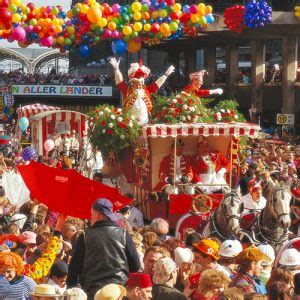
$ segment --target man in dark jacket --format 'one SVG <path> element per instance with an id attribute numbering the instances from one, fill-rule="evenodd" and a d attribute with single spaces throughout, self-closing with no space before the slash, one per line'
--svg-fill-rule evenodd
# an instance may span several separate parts
<path id="1" fill-rule="evenodd" d="M 115 222 L 117 219 L 112 210 L 113 206 L 109 200 L 101 198 L 95 201 L 91 209 L 91 227 L 86 230 L 78 239 L 69 268 L 69 272 L 67 280 L 67 286 L 72 287 L 80 284 L 82 288 L 88 295 L 88 299 L 93 299 L 96 292 L 104 286 L 111 283 L 125 285 L 129 272 L 137 272 L 140 268 L 140 261 L 134 244 L 129 234 L 119 227 Z"/>

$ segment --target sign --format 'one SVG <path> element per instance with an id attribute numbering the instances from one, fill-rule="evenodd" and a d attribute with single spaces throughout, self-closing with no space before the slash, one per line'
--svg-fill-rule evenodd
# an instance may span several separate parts
<path id="1" fill-rule="evenodd" d="M 13 85 L 11 91 L 13 95 L 34 96 L 65 96 L 88 97 L 112 97 L 112 86 L 89 86 L 67 85 Z"/>
<path id="2" fill-rule="evenodd" d="M 295 119 L 295 115 L 293 114 L 277 114 L 277 124 L 282 125 L 294 125 Z"/>

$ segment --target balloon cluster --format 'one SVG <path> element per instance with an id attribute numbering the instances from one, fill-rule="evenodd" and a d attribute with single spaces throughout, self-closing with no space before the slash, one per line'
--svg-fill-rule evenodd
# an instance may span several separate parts
<path id="1" fill-rule="evenodd" d="M 232 31 L 239 33 L 241 33 L 246 27 L 251 28 L 257 28 L 264 27 L 264 25 L 271 22 L 272 18 L 272 9 L 265 0 L 250 0 L 245 7 L 240 5 L 236 5 L 232 7 L 226 8 L 223 15 L 224 17 L 224 22 L 227 27 Z"/>
<path id="2" fill-rule="evenodd" d="M 295 6 L 295 16 L 299 21 L 300 19 L 300 6 Z"/>
<path id="3" fill-rule="evenodd" d="M 241 33 L 245 27 L 244 20 L 245 11 L 245 7 L 241 5 L 234 5 L 236 6 L 226 8 L 223 15 L 225 25 L 232 31 L 239 33 Z"/>
<path id="4" fill-rule="evenodd" d="M 18 41 L 20 47 L 26 47 L 33 43 L 39 43 L 41 46 L 50 47 L 54 45 L 55 37 L 62 33 L 65 21 L 66 15 L 62 10 L 62 6 L 47 6 L 38 8 L 34 6 L 34 4 L 29 2 L 25 5 L 19 0 L 0 0 L 0 16 L 1 22 L 0 29 L 2 29 L 0 36 L 7 39 L 10 42 Z M 8 17 L 2 19 L 3 14 Z"/>
<path id="5" fill-rule="evenodd" d="M 203 3 L 188 5 L 182 5 L 174 0 L 142 0 L 143 2 L 136 1 L 128 5 L 111 4 L 105 3 L 100 4 L 95 0 L 87 0 L 74 6 L 67 13 L 63 12 L 61 6 L 51 6 L 35 7 L 33 3 L 24 4 L 19 0 L 0 0 L 0 37 L 5 38 L 9 41 L 18 41 L 21 47 L 26 47 L 34 42 L 43 46 L 57 48 L 63 52 L 67 50 L 76 50 L 83 57 L 90 56 L 90 47 L 106 40 L 112 40 L 112 51 L 121 57 L 126 51 L 134 53 L 140 50 L 142 42 L 154 44 L 163 39 L 177 39 L 183 34 L 197 35 L 199 31 L 215 21 L 212 12 L 212 7 Z"/>
<path id="6" fill-rule="evenodd" d="M 272 10 L 271 6 L 269 6 L 265 0 L 251 0 L 246 4 L 245 8 L 245 12 L 244 21 L 245 25 L 249 28 L 258 28 L 266 26 L 264 25 L 271 22 L 272 18 Z"/>

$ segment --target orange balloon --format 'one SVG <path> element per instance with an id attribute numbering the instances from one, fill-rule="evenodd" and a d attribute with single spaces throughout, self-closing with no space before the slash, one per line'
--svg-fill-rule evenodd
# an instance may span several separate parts
<path id="1" fill-rule="evenodd" d="M 127 48 L 128 52 L 133 53 L 134 53 L 138 52 L 141 48 L 141 42 L 137 42 L 136 40 L 132 39 L 127 43 Z"/>
<path id="2" fill-rule="evenodd" d="M 87 16 L 88 20 L 92 23 L 97 23 L 102 16 L 102 12 L 99 6 L 92 6 L 92 8 L 91 6 L 87 12 Z"/>
<path id="3" fill-rule="evenodd" d="M 143 12 L 142 15 L 142 19 L 146 20 L 150 19 L 150 14 L 147 12 Z"/>
<path id="4" fill-rule="evenodd" d="M 67 16 L 70 20 L 73 16 L 72 12 L 70 9 L 67 13 Z"/>

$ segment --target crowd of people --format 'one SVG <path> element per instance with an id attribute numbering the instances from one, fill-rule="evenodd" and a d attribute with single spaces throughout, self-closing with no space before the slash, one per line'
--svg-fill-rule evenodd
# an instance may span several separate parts
<path id="1" fill-rule="evenodd" d="M 208 300 L 221 299 L 259 299 L 284 300 L 300 298 L 300 252 L 296 249 L 285 249 L 275 263 L 276 253 L 274 247 L 266 242 L 256 246 L 245 244 L 233 239 L 222 241 L 215 237 L 203 237 L 192 228 L 187 228 L 181 239 L 175 237 L 166 220 L 159 218 L 150 221 L 145 220 L 141 211 L 133 205 L 126 206 L 117 212 L 113 212 L 112 199 L 99 198 L 92 204 L 90 220 L 82 220 L 53 212 L 33 197 L 20 208 L 13 207 L 6 198 L 5 190 L 0 188 L 0 224 L 1 228 L 0 247 L 0 299 L 78 299 L 113 300 L 126 299 L 133 300 L 204 299 Z M 297 232 L 299 219 L 300 187 L 298 177 L 300 169 L 299 148 L 295 144 L 279 141 L 267 142 L 263 140 L 251 140 L 239 156 L 239 171 L 235 178 L 235 188 L 239 190 L 242 196 L 258 194 L 256 198 L 258 205 L 262 200 L 265 184 L 269 180 L 284 186 L 293 194 L 292 206 L 294 214 L 292 231 Z M 20 161 L 20 153 L 16 153 L 10 159 L 0 156 L 1 171 L 11 172 Z M 67 169 L 72 167 L 72 161 L 65 155 L 60 166 Z M 93 180 L 102 182 L 103 176 L 99 170 L 93 175 Z M 253 178 L 260 181 L 253 190 Z"/>
<path id="2" fill-rule="evenodd" d="M 99 74 L 101 73 L 93 74 L 83 74 L 61 73 L 57 73 L 54 68 L 47 74 L 42 73 L 28 74 L 24 74 L 22 71 L 18 70 L 11 71 L 7 73 L 1 73 L 0 75 L 4 80 L 8 84 L 38 84 L 43 85 L 47 84 L 58 85 L 73 85 L 80 84 L 84 85 L 85 84 L 89 85 L 93 84 L 100 85 L 113 85 L 113 78 L 111 75 Z"/>

